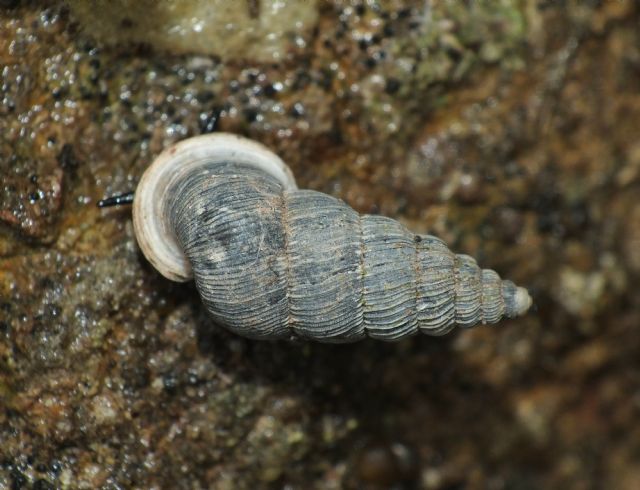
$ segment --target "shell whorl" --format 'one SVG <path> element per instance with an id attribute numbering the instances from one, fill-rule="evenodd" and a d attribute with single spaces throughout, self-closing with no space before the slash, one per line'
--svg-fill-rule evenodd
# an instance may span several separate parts
<path id="1" fill-rule="evenodd" d="M 145 189 L 140 203 L 162 218 L 162 225 L 153 225 L 165 235 L 151 235 L 141 240 L 138 232 L 145 229 L 136 224 L 136 233 L 143 249 L 154 244 L 153 240 L 171 240 L 170 246 L 182 254 L 179 265 L 163 263 L 165 277 L 176 280 L 187 280 L 191 270 L 205 307 L 218 323 L 243 336 L 269 339 L 296 336 L 327 342 L 350 342 L 366 337 L 393 341 L 419 332 L 440 336 L 456 326 L 468 327 L 522 314 L 530 307 L 531 300 L 526 290 L 500 278 L 493 270 L 481 270 L 472 257 L 452 253 L 442 241 L 430 235 L 416 235 L 395 220 L 379 216 L 360 215 L 341 200 L 319 192 L 297 189 L 291 173 L 277 156 L 267 169 L 250 161 L 250 151 L 240 154 L 220 151 L 216 146 L 226 144 L 229 137 L 235 144 L 254 143 L 234 136 L 217 135 L 196 138 L 198 144 L 177 159 L 176 169 L 171 173 L 168 163 L 154 163 L 149 169 L 157 175 L 152 178 L 143 177 L 140 186 L 162 184 L 161 190 Z M 158 159 L 171 160 L 185 147 L 176 146 L 163 153 Z M 160 254 L 148 250 L 144 253 L 155 266 Z M 151 217 L 138 209 L 138 218 Z M 260 152 L 271 153 L 260 145 L 256 145 Z M 161 259 L 168 263 L 174 256 L 169 255 Z M 206 151 L 198 145 L 208 145 Z"/>
<path id="2" fill-rule="evenodd" d="M 220 133 L 193 137 L 182 141 L 170 147 L 161 153 L 143 175 L 136 190 L 133 206 L 133 223 L 137 241 L 146 258 L 163 275 L 172 281 L 184 282 L 193 278 L 191 265 L 167 220 L 162 218 L 169 215 L 169 208 L 172 203 L 169 191 L 173 184 L 201 167 L 203 163 L 220 162 L 238 162 L 257 168 L 277 179 L 285 189 L 297 189 L 295 179 L 288 166 L 276 155 L 259 143 L 232 134 Z"/>

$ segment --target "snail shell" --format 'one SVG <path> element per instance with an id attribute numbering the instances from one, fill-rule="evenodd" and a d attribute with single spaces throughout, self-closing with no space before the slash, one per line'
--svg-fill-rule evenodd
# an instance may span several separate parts
<path id="1" fill-rule="evenodd" d="M 429 235 L 415 235 L 394 219 L 379 216 L 361 215 L 337 198 L 311 190 L 298 190 L 292 173 L 280 158 L 258 143 L 230 134 L 213 134 L 188 139 L 164 151 L 144 174 L 135 193 L 133 217 L 136 236 L 143 253 L 159 272 L 175 282 L 194 279 L 205 306 L 215 321 L 241 336 L 265 339 L 300 337 L 326 342 L 350 342 L 366 337 L 392 341 L 420 332 L 430 335 L 442 335 L 456 326 L 469 327 L 523 314 L 532 303 L 526 290 L 502 279 L 492 270 L 481 270 L 472 257 L 452 253 L 440 239 Z"/>

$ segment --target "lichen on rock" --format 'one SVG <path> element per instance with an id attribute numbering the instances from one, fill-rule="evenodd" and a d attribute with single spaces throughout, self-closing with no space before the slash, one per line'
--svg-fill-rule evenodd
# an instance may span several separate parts
<path id="1" fill-rule="evenodd" d="M 142 43 L 160 52 L 179 53 L 195 53 L 217 56 L 226 61 L 239 61 L 243 59 L 262 62 L 277 62 L 287 59 L 290 53 L 306 45 L 318 16 L 316 0 L 250 0 L 246 1 L 210 0 L 164 0 L 159 2 L 154 0 L 68 0 L 74 16 L 81 22 L 86 33 L 108 45 Z"/>

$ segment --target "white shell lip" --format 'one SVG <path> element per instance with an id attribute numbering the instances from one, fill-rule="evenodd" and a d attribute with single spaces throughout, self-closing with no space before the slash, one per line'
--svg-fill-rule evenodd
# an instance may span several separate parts
<path id="1" fill-rule="evenodd" d="M 297 186 L 291 170 L 278 156 L 261 144 L 237 135 L 226 133 L 218 133 L 193 137 L 179 142 L 163 151 L 154 161 L 144 173 L 136 189 L 132 211 L 135 234 L 140 248 L 147 259 L 165 278 L 178 282 L 185 282 L 194 278 L 190 263 L 184 254 L 168 221 L 166 191 L 174 180 L 205 163 L 218 162 L 236 162 L 253 166 L 271 175 L 281 182 L 285 190 L 296 190 Z"/>

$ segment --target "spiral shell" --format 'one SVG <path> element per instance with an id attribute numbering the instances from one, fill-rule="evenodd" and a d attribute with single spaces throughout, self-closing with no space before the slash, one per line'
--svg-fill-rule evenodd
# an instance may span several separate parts
<path id="1" fill-rule="evenodd" d="M 190 138 L 164 151 L 142 177 L 135 196 L 133 213 L 136 236 L 145 256 L 165 277 L 183 282 L 193 277 L 205 307 L 216 322 L 245 337 L 267 339 L 301 337 L 324 342 L 351 342 L 366 337 L 392 341 L 420 332 L 430 335 L 442 335 L 456 326 L 469 327 L 523 314 L 532 303 L 526 290 L 500 278 L 493 270 L 481 270 L 472 257 L 452 253 L 440 239 L 429 235 L 416 235 L 394 219 L 379 216 L 361 215 L 337 198 L 311 190 L 298 190 L 289 168 L 275 155 L 258 143 L 225 133 Z"/>

